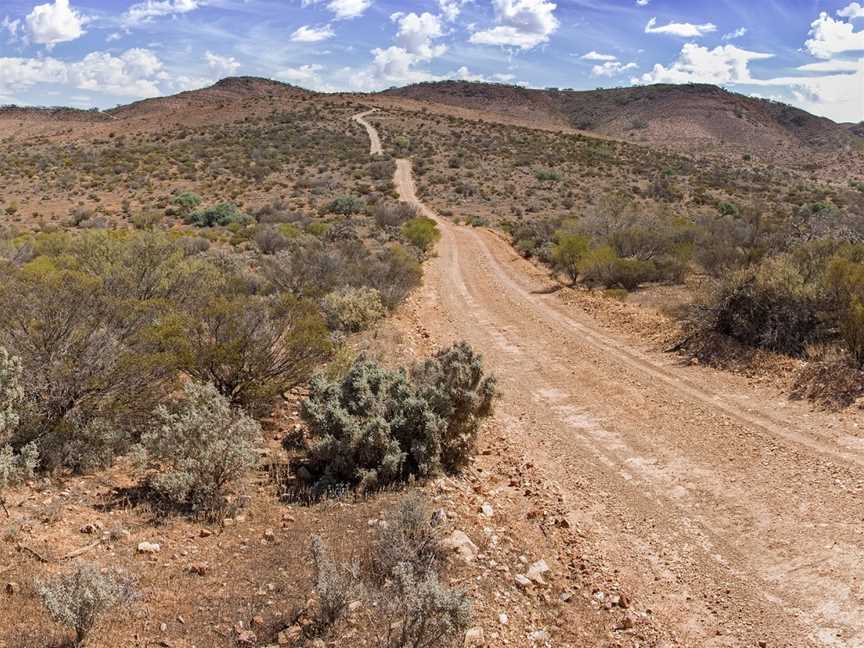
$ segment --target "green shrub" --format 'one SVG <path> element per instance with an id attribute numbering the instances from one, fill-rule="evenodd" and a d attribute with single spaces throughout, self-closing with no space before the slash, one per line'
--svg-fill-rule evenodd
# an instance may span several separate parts
<path id="1" fill-rule="evenodd" d="M 634 290 L 642 283 L 653 280 L 656 275 L 656 268 L 653 262 L 636 259 L 621 259 L 610 246 L 606 246 L 590 250 L 578 264 L 579 277 L 588 285 L 607 287 L 618 287 L 628 290 Z"/>
<path id="2" fill-rule="evenodd" d="M 330 329 L 351 333 L 359 332 L 368 328 L 377 321 L 385 316 L 386 311 L 381 299 L 380 293 L 374 288 L 362 287 L 356 288 L 346 287 L 327 294 L 321 304 Z"/>
<path id="3" fill-rule="evenodd" d="M 354 196 L 342 196 L 336 198 L 326 205 L 324 209 L 325 213 L 329 213 L 343 215 L 349 215 L 361 213 L 365 210 L 365 204 L 363 200 Z"/>
<path id="4" fill-rule="evenodd" d="M 536 179 L 542 182 L 560 182 L 562 179 L 561 173 L 553 169 L 538 168 L 534 170 L 534 175 Z"/>
<path id="5" fill-rule="evenodd" d="M 232 203 L 222 203 L 218 205 L 201 210 L 188 213 L 184 219 L 186 223 L 199 227 L 227 226 L 236 225 L 248 225 L 254 222 L 253 218 L 243 213 Z"/>
<path id="6" fill-rule="evenodd" d="M 18 410 L 24 395 L 20 383 L 22 371 L 22 367 L 20 359 L 10 355 L 6 349 L 0 346 L 0 442 L 2 442 L 7 434 L 18 425 L 19 419 Z"/>
<path id="7" fill-rule="evenodd" d="M 194 511 L 212 516 L 222 510 L 226 489 L 256 463 L 256 448 L 261 440 L 261 430 L 259 424 L 240 410 L 232 408 L 230 402 L 211 385 L 191 382 L 185 384 L 183 397 L 172 409 L 162 405 L 154 412 L 158 424 L 143 434 L 137 451 L 139 463 L 149 462 L 158 468 L 148 481 L 158 492 L 175 504 L 190 507 Z"/>
<path id="8" fill-rule="evenodd" d="M 197 300 L 171 318 L 164 319 L 154 334 L 183 371 L 198 381 L 212 384 L 233 403 L 257 415 L 269 413 L 274 398 L 286 390 L 307 380 L 318 363 L 329 356 L 331 349 L 327 327 L 315 303 L 285 294 L 278 295 L 218 294 L 222 291 L 217 285 L 213 293 L 206 292 Z"/>
<path id="9" fill-rule="evenodd" d="M 574 284 L 580 273 L 580 264 L 585 256 L 589 251 L 589 242 L 586 237 L 574 234 L 561 234 L 553 250 L 552 258 L 555 269 L 566 274 L 566 275 Z"/>
<path id="10" fill-rule="evenodd" d="M 172 201 L 173 204 L 177 206 L 182 216 L 184 217 L 192 212 L 199 207 L 202 201 L 200 197 L 196 194 L 191 192 L 183 192 L 175 197 Z"/>
<path id="11" fill-rule="evenodd" d="M 311 473 L 321 480 L 321 485 L 345 482 L 368 488 L 404 480 L 413 475 L 424 477 L 440 472 L 457 470 L 467 462 L 473 449 L 480 419 L 490 414 L 495 391 L 495 379 L 484 375 L 481 358 L 464 342 L 443 351 L 408 373 L 403 370 L 388 370 L 365 358 L 358 359 L 341 381 L 333 382 L 320 377 L 313 380 L 309 397 L 302 405 L 301 414 L 312 435 L 306 464 Z"/>
<path id="12" fill-rule="evenodd" d="M 401 234 L 409 243 L 421 251 L 425 253 L 439 240 L 441 235 L 434 220 L 424 217 L 416 217 L 404 223 L 401 228 Z"/>
<path id="13" fill-rule="evenodd" d="M 113 609 L 131 602 L 135 596 L 132 581 L 109 573 L 104 573 L 94 565 L 80 565 L 71 573 L 59 575 L 37 585 L 37 591 L 44 606 L 53 620 L 75 631 L 75 646 L 82 646 L 100 618 Z"/>

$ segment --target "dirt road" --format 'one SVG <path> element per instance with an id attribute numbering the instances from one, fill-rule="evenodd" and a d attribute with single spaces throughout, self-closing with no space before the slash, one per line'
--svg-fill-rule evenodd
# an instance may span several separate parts
<path id="1" fill-rule="evenodd" d="M 382 154 L 382 147 L 379 135 L 377 131 L 365 118 L 367 116 L 375 112 L 378 109 L 371 109 L 353 117 L 354 121 L 363 126 L 366 130 L 370 140 L 370 155 L 378 155 Z"/>
<path id="2" fill-rule="evenodd" d="M 548 290 L 549 278 L 519 256 L 494 232 L 455 225 L 437 216 L 417 200 L 409 160 L 399 160 L 395 180 L 400 196 L 437 220 L 443 233 L 436 257 L 428 263 L 417 318 L 437 343 L 466 339 L 481 350 L 500 380 L 503 395 L 496 414 L 496 427 L 517 443 L 562 487 L 572 523 L 590 538 L 659 622 L 674 628 L 682 646 L 864 646 L 864 509 L 861 504 L 864 480 L 864 417 L 857 414 L 827 415 L 748 384 L 745 380 L 707 368 L 678 366 L 673 357 L 648 350 L 607 330 Z"/>

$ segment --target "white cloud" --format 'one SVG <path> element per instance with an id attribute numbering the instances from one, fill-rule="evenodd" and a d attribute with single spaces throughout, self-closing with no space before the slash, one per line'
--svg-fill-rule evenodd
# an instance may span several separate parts
<path id="1" fill-rule="evenodd" d="M 452 22 L 456 20 L 460 14 L 463 6 L 470 0 L 438 0 L 438 2 L 441 13 L 445 20 Z"/>
<path id="2" fill-rule="evenodd" d="M 69 0 L 55 0 L 53 4 L 49 3 L 35 6 L 25 20 L 27 32 L 30 40 L 35 43 L 45 45 L 50 48 L 59 43 L 75 40 L 85 34 L 83 27 L 89 20 L 70 5 Z"/>
<path id="3" fill-rule="evenodd" d="M 372 0 L 302 0 L 301 3 L 304 7 L 321 3 L 327 1 L 326 8 L 334 14 L 334 18 L 338 20 L 349 19 L 355 18 L 363 15 L 368 8 L 372 5 Z"/>
<path id="4" fill-rule="evenodd" d="M 749 28 L 741 27 L 731 32 L 727 33 L 722 36 L 722 39 L 726 41 L 737 39 L 742 37 L 747 34 Z"/>
<path id="5" fill-rule="evenodd" d="M 6 16 L 0 22 L 0 28 L 8 32 L 12 41 L 17 40 L 18 36 L 19 29 L 21 26 L 21 21 L 18 19 L 13 20 Z"/>
<path id="6" fill-rule="evenodd" d="M 330 25 L 325 25 L 321 27 L 315 27 L 304 25 L 299 28 L 292 33 L 290 39 L 294 42 L 308 42 L 306 43 L 318 42 L 329 39 L 335 35 L 334 31 Z"/>
<path id="7" fill-rule="evenodd" d="M 812 24 L 809 32 L 810 38 L 805 43 L 805 48 L 809 53 L 818 58 L 829 59 L 835 54 L 844 52 L 864 50 L 864 31 L 855 31 L 851 23 L 833 19 L 827 12 L 822 12 Z"/>
<path id="8" fill-rule="evenodd" d="M 837 11 L 837 15 L 851 19 L 864 18 L 864 6 L 863 6 L 857 2 L 853 2 L 844 8 Z"/>
<path id="9" fill-rule="evenodd" d="M 397 23 L 399 28 L 395 37 L 396 46 L 401 48 L 406 52 L 415 56 L 420 60 L 426 60 L 443 55 L 446 51 L 446 45 L 433 45 L 433 39 L 441 37 L 443 33 L 442 25 L 439 17 L 425 12 L 419 15 L 413 12 L 408 14 L 397 13 L 391 14 L 391 20 Z"/>
<path id="10" fill-rule="evenodd" d="M 133 26 L 150 22 L 155 18 L 166 16 L 170 16 L 187 13 L 197 9 L 206 3 L 201 0 L 147 0 L 132 5 L 123 15 L 121 20 L 126 27 Z"/>
<path id="11" fill-rule="evenodd" d="M 490 29 L 476 32 L 471 35 L 470 42 L 477 44 L 509 46 L 525 49 L 530 49 L 548 41 L 550 37 L 558 28 L 560 23 L 554 14 L 557 5 L 546 0 L 492 0 L 497 25 Z"/>
<path id="12" fill-rule="evenodd" d="M 712 50 L 694 43 L 688 43 L 683 46 L 678 59 L 669 68 L 657 63 L 651 72 L 644 74 L 639 78 L 633 79 L 633 83 L 707 83 L 720 85 L 725 84 L 747 83 L 752 81 L 749 69 L 750 61 L 772 58 L 773 54 L 753 52 L 738 48 L 733 45 L 718 46 Z"/>
<path id="13" fill-rule="evenodd" d="M 671 22 L 663 26 L 657 27 L 657 18 L 651 18 L 643 31 L 648 34 L 659 34 L 675 36 L 686 38 L 697 38 L 716 31 L 716 26 L 711 23 L 700 24 L 684 23 L 677 23 Z"/>
<path id="14" fill-rule="evenodd" d="M 650 0 L 636 0 L 636 5 L 642 7 L 647 6 L 650 4 Z"/>
<path id="15" fill-rule="evenodd" d="M 843 60 L 831 59 L 833 60 L 822 61 L 801 65 L 796 69 L 807 72 L 819 72 L 823 73 L 838 72 L 857 72 L 861 67 L 861 62 L 857 60 Z"/>
<path id="16" fill-rule="evenodd" d="M 160 60 L 152 51 L 138 48 L 128 50 L 118 57 L 106 52 L 92 52 L 79 61 L 61 61 L 52 57 L 32 58 L 0 58 L 0 96 L 13 98 L 19 93 L 40 84 L 51 84 L 68 86 L 76 89 L 135 99 L 161 95 L 159 82 L 170 81 Z"/>
<path id="17" fill-rule="evenodd" d="M 584 60 L 595 61 L 613 61 L 617 60 L 617 57 L 613 55 L 603 54 L 593 50 L 579 57 Z"/>
<path id="18" fill-rule="evenodd" d="M 638 66 L 634 63 L 623 64 L 622 62 L 615 60 L 617 61 L 607 61 L 601 64 L 592 67 L 592 75 L 596 77 L 610 77 L 618 76 L 628 71 L 636 69 Z"/>
<path id="19" fill-rule="evenodd" d="M 220 78 L 224 77 L 233 76 L 242 65 L 233 57 L 228 57 L 215 54 L 207 50 L 205 55 L 208 66 L 212 73 Z"/>
<path id="20" fill-rule="evenodd" d="M 308 88 L 313 88 L 321 85 L 321 79 L 319 73 L 324 67 L 317 64 L 307 64 L 297 67 L 291 67 L 281 70 L 276 76 L 280 79 L 284 80 L 290 83 L 302 85 Z"/>

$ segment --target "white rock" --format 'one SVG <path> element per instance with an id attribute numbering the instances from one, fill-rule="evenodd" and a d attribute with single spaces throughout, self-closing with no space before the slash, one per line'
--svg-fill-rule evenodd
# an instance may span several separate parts
<path id="1" fill-rule="evenodd" d="M 464 562 L 472 562 L 476 557 L 479 551 L 477 547 L 463 531 L 459 530 L 455 530 L 442 542 L 442 546 L 446 549 L 458 555 Z"/>
<path id="2" fill-rule="evenodd" d="M 546 641 L 549 639 L 549 635 L 546 630 L 540 629 L 541 630 L 536 630 L 529 634 L 529 641 L 536 642 Z"/>
<path id="3" fill-rule="evenodd" d="M 492 517 L 494 514 L 494 510 L 491 504 L 485 501 L 481 506 L 480 512 L 483 516 L 488 517 Z"/>
<path id="4" fill-rule="evenodd" d="M 499 614 L 499 623 L 502 625 L 507 625 L 509 622 L 509 618 L 507 614 L 503 612 Z"/>
<path id="5" fill-rule="evenodd" d="M 465 635 L 464 646 L 469 647 L 484 646 L 485 642 L 483 630 L 481 627 L 475 627 L 468 630 Z"/>
<path id="6" fill-rule="evenodd" d="M 531 565 L 528 569 L 526 574 L 529 579 L 538 584 L 546 584 L 542 576 L 550 572 L 550 569 L 545 561 L 541 559 Z"/>
<path id="7" fill-rule="evenodd" d="M 138 553 L 149 554 L 155 554 L 161 552 L 161 546 L 157 543 L 142 542 L 138 544 L 137 549 Z"/>
<path id="8" fill-rule="evenodd" d="M 532 582 L 526 576 L 518 573 L 515 577 L 515 582 L 518 587 L 524 589 L 531 586 Z"/>

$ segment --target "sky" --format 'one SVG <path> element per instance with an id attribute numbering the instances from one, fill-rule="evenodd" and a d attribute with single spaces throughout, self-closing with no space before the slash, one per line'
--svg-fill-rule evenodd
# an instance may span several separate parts
<path id="1" fill-rule="evenodd" d="M 203 87 L 227 76 L 248 75 L 271 78 L 319 91 L 371 91 L 423 81 L 457 79 L 509 83 L 532 87 L 588 89 L 658 83 L 710 82 L 737 92 L 788 103 L 838 121 L 864 121 L 864 3 L 803 0 L 427 0 L 139 0 L 0 0 L 0 104 L 47 105 L 106 108 L 140 99 Z"/>

